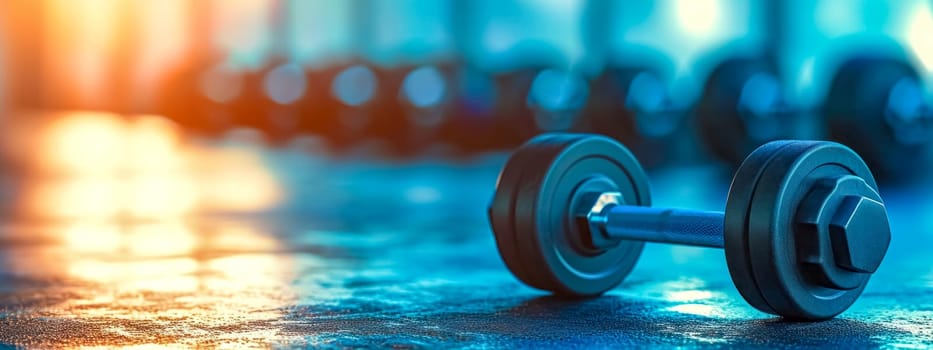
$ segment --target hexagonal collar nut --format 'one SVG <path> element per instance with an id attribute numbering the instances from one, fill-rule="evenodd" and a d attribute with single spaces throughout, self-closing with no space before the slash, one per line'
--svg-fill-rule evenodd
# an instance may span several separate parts
<path id="1" fill-rule="evenodd" d="M 861 196 L 850 195 L 845 197 L 833 216 L 829 226 L 835 261 L 838 266 L 855 272 L 868 273 L 874 273 L 880 265 L 885 255 L 891 239 L 891 235 L 889 222 L 884 204 L 873 199 Z"/>
<path id="2" fill-rule="evenodd" d="M 620 240 L 608 237 L 604 231 L 606 222 L 606 218 L 603 211 L 611 207 L 622 203 L 622 195 L 618 192 L 608 192 L 598 193 L 597 192 L 584 194 L 578 207 L 574 209 L 578 227 L 585 236 L 583 241 L 590 249 L 597 250 L 603 250 L 615 247 L 619 244 Z"/>
<path id="3" fill-rule="evenodd" d="M 877 192 L 862 179 L 852 175 L 841 175 L 833 177 L 818 179 L 800 203 L 795 217 L 796 245 L 798 259 L 816 282 L 825 287 L 847 290 L 855 288 L 864 283 L 867 274 L 874 271 L 885 253 L 890 239 L 887 217 Z M 862 222 L 862 220 L 875 220 L 871 222 Z"/>

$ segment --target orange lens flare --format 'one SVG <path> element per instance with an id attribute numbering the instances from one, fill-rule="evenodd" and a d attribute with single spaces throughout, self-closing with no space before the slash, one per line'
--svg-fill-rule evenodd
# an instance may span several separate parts
<path id="1" fill-rule="evenodd" d="M 28 174 L 21 198 L 32 227 L 43 227 L 37 231 L 10 231 L 25 236 L 8 238 L 39 242 L 28 250 L 29 258 L 3 261 L 9 269 L 56 280 L 75 287 L 67 297 L 42 311 L 51 317 L 94 319 L 113 325 L 102 332 L 113 335 L 119 345 L 120 334 L 135 331 L 126 325 L 142 323 L 156 327 L 171 325 L 171 329 L 162 329 L 160 334 L 195 333 L 223 327 L 226 333 L 221 338 L 201 339 L 219 345 L 248 346 L 265 344 L 279 336 L 276 324 L 283 316 L 284 308 L 297 298 L 291 290 L 298 269 L 295 255 L 277 254 L 285 248 L 277 237 L 254 225 L 203 214 L 260 212 L 280 206 L 284 197 L 281 185 L 256 151 L 242 147 L 204 147 L 185 139 L 173 123 L 155 115 L 124 116 L 97 112 L 67 112 L 30 118 L 32 125 L 21 129 L 30 136 L 15 139 Z"/>
<path id="2" fill-rule="evenodd" d="M 200 213 L 261 211 L 273 208 L 282 202 L 284 194 L 276 178 L 264 165 L 261 158 L 250 150 L 233 148 L 205 149 L 185 144 L 174 124 L 156 116 L 138 116 L 123 118 L 112 114 L 89 112 L 73 112 L 55 116 L 48 125 L 39 128 L 33 166 L 48 177 L 32 186 L 28 202 L 28 212 L 49 218 L 144 219 L 148 220 L 178 218 Z"/>

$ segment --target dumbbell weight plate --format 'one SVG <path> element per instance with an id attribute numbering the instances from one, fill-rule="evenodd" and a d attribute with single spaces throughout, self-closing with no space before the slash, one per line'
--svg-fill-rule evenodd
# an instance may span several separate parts
<path id="1" fill-rule="evenodd" d="M 752 137 L 752 132 L 748 128 L 748 117 L 743 116 L 740 103 L 747 84 L 756 76 L 777 76 L 774 65 L 762 59 L 736 58 L 721 63 L 711 73 L 704 88 L 702 96 L 697 106 L 696 115 L 700 135 L 704 141 L 715 155 L 731 164 L 739 164 L 749 152 L 766 141 Z M 780 138 L 787 138 L 788 135 L 776 135 L 771 139 Z"/>
<path id="2" fill-rule="evenodd" d="M 529 175 L 524 171 L 539 160 L 542 148 L 562 149 L 581 138 L 590 136 L 582 134 L 570 134 L 548 133 L 536 137 L 514 152 L 500 174 L 497 186 L 497 190 L 489 210 L 490 218 L 500 253 L 507 266 L 521 281 L 535 288 L 546 290 L 555 290 L 548 282 L 553 279 L 541 267 L 537 261 L 525 258 L 531 253 L 523 251 L 529 249 L 528 239 L 516 234 L 518 222 L 523 214 L 518 213 L 518 208 L 521 204 L 517 202 L 519 187 L 538 178 L 536 174 Z"/>
<path id="3" fill-rule="evenodd" d="M 534 230 L 534 228 L 522 227 L 523 223 L 528 221 L 536 215 L 552 215 L 546 211 L 539 213 L 522 211 L 523 205 L 530 205 L 522 200 L 523 197 L 534 196 L 533 192 L 522 192 L 523 187 L 540 183 L 542 177 L 550 171 L 539 166 L 543 162 L 553 153 L 559 152 L 586 136 L 579 134 L 556 134 L 552 133 L 540 136 L 547 141 L 539 142 L 528 142 L 528 146 L 534 143 L 534 147 L 522 147 L 523 151 L 528 154 L 524 158 L 523 169 L 519 185 L 515 187 L 515 202 L 513 231 L 517 256 L 526 265 L 526 271 L 531 274 L 534 282 L 528 284 L 540 289 L 561 292 L 557 289 L 555 280 L 548 270 L 542 268 L 542 260 L 537 258 L 540 256 L 536 234 L 523 234 L 522 230 Z M 569 236 L 573 237 L 570 231 L 566 231 Z M 568 217 L 569 212 L 560 217 Z M 569 196 L 566 203 L 571 203 Z M 574 241 L 567 241 L 568 244 Z M 572 206 L 568 204 L 568 209 Z"/>
<path id="4" fill-rule="evenodd" d="M 834 316 L 848 308 L 860 295 L 868 279 L 867 275 L 859 286 L 848 291 L 826 288 L 807 278 L 798 261 L 794 219 L 800 204 L 818 178 L 842 175 L 852 175 L 862 178 L 875 193 L 867 194 L 880 202 L 876 183 L 869 169 L 858 155 L 844 146 L 829 142 L 795 141 L 789 144 L 762 152 L 762 156 L 772 153 L 755 185 L 747 206 L 737 204 L 727 208 L 725 237 L 727 263 L 740 291 L 749 303 L 762 311 L 799 319 L 825 319 Z M 735 231 L 734 222 L 745 222 L 744 228 Z M 729 203 L 739 203 L 740 198 L 732 198 L 734 192 L 730 191 Z M 738 283 L 751 274 L 753 283 Z"/>
<path id="5" fill-rule="evenodd" d="M 736 287 L 747 301 L 756 308 L 765 312 L 774 313 L 773 309 L 766 303 L 758 288 L 752 273 L 751 258 L 748 254 L 747 229 L 748 212 L 754 190 L 765 167 L 781 150 L 791 144 L 791 141 L 773 141 L 761 146 L 750 154 L 742 163 L 735 175 L 729 191 L 724 226 L 725 235 L 724 240 L 727 261 L 729 265 L 729 272 Z M 737 215 L 731 215 L 727 213 L 737 213 Z"/>
<path id="6" fill-rule="evenodd" d="M 489 213 L 491 227 L 496 237 L 497 247 L 504 262 L 509 270 L 521 281 L 536 288 L 543 289 L 537 285 L 537 281 L 541 279 L 532 277 L 532 272 L 536 270 L 536 266 L 526 266 L 526 262 L 519 255 L 518 248 L 522 243 L 515 240 L 515 205 L 517 188 L 522 182 L 522 172 L 533 153 L 522 147 L 512 154 L 503 168 L 497 181 L 496 191 L 489 208 Z M 555 134 L 544 134 L 532 140 L 537 144 L 548 143 Z"/>
<path id="7" fill-rule="evenodd" d="M 535 265 L 529 259 L 525 259 L 520 250 L 528 246 L 527 240 L 517 237 L 515 233 L 517 217 L 517 197 L 518 188 L 528 180 L 523 171 L 541 155 L 535 152 L 541 148 L 548 147 L 562 148 L 579 138 L 580 134 L 565 134 L 549 133 L 538 136 L 527 142 L 526 146 L 521 147 L 514 152 L 500 174 L 497 186 L 497 190 L 489 210 L 490 218 L 500 253 L 507 266 L 521 281 L 535 288 L 549 290 L 549 286 L 543 283 L 550 278 L 541 271 L 541 265 Z"/>
<path id="8" fill-rule="evenodd" d="M 906 91 L 907 94 L 923 95 L 918 72 L 906 62 L 889 58 L 867 57 L 858 57 L 850 60 L 843 64 L 835 76 L 826 100 L 824 111 L 829 130 L 830 138 L 850 146 L 864 157 L 881 178 L 903 179 L 925 174 L 923 158 L 929 153 L 932 128 L 924 118 L 913 116 L 917 119 L 899 120 L 888 112 L 889 101 L 897 85 L 905 80 L 915 82 L 913 91 Z M 906 131 L 914 135 L 906 140 L 899 138 L 898 134 Z M 900 123 L 900 133 L 891 122 Z M 922 103 L 922 97 L 913 103 Z"/>
<path id="9" fill-rule="evenodd" d="M 669 98 L 662 79 L 655 69 L 631 67 L 608 69 L 594 81 L 591 96 L 576 129 L 606 135 L 622 142 L 639 157 L 642 165 L 649 168 L 658 166 L 671 157 L 672 149 L 677 148 L 671 145 L 671 137 L 682 121 L 678 119 L 679 112 L 672 111 L 669 105 Z"/>
<path id="10" fill-rule="evenodd" d="M 522 281 L 534 287 L 565 295 L 584 296 L 598 295 L 616 286 L 633 268 L 643 247 L 643 242 L 622 241 L 618 246 L 601 251 L 586 251 L 573 239 L 580 236 L 572 212 L 582 192 L 619 191 L 626 205 L 650 205 L 650 200 L 646 176 L 635 158 L 624 147 L 605 137 L 592 135 L 566 134 L 533 139 L 520 148 L 521 162 L 510 162 L 503 171 L 490 214 L 495 227 L 511 222 L 515 230 L 495 231 L 497 241 L 510 239 L 509 233 L 514 234 L 515 243 L 510 251 L 504 251 L 500 242 L 500 252 L 505 260 L 515 259 L 529 271 L 513 271 Z M 512 172 L 520 172 L 520 180 L 512 188 L 505 179 L 514 179 Z M 512 203 L 512 208 L 500 207 L 506 203 Z M 511 211 L 512 217 L 500 216 Z"/>

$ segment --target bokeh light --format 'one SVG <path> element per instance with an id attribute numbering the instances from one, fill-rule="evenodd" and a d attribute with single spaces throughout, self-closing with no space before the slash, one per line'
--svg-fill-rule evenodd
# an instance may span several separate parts
<path id="1" fill-rule="evenodd" d="M 364 66 L 353 66 L 343 71 L 334 79 L 332 87 L 332 94 L 345 104 L 352 106 L 358 106 L 367 103 L 375 96 L 377 87 L 376 77 L 372 70 Z"/>
<path id="2" fill-rule="evenodd" d="M 705 38 L 716 37 L 722 29 L 723 21 L 723 14 L 725 7 L 721 0 L 678 0 L 672 6 L 674 7 L 678 24 L 685 33 L 700 38 Z"/>
<path id="3" fill-rule="evenodd" d="M 307 83 L 302 68 L 296 64 L 284 64 L 270 71 L 264 78 L 263 83 L 266 94 L 275 102 L 284 105 L 293 103 L 297 101 L 304 95 L 307 88 Z"/>
<path id="4" fill-rule="evenodd" d="M 402 87 L 402 95 L 413 105 L 420 108 L 424 108 L 434 106 L 442 102 L 446 94 L 447 84 L 441 72 L 435 67 L 428 66 L 419 68 L 414 70 L 405 77 Z"/>
<path id="5" fill-rule="evenodd" d="M 198 212 L 256 211 L 272 208 L 285 198 L 276 179 L 253 152 L 242 149 L 198 149 L 182 142 L 177 128 L 163 118 L 146 115 L 124 118 L 109 114 L 76 112 L 54 117 L 49 125 L 41 128 L 33 146 L 39 152 L 33 167 L 54 176 L 37 184 L 29 195 L 29 212 L 45 216 L 75 218 L 154 218 L 181 217 Z"/>

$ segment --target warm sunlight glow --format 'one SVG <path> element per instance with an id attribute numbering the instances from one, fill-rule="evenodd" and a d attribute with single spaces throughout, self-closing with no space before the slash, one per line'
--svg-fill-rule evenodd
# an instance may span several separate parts
<path id="1" fill-rule="evenodd" d="M 132 217 L 139 218 L 149 218 L 180 217 L 197 209 L 198 202 L 196 185 L 192 179 L 176 174 L 168 174 L 166 175 L 141 175 L 128 180 L 123 195 L 125 211 Z"/>
<path id="2" fill-rule="evenodd" d="M 99 174 L 115 173 L 123 162 L 124 158 L 123 152 L 126 141 L 125 125 L 121 119 L 115 115 L 102 113 L 74 113 L 64 118 L 56 119 L 40 134 L 39 156 L 48 168 L 55 171 L 85 175 L 94 173 Z"/>
<path id="3" fill-rule="evenodd" d="M 234 223 L 223 223 L 218 230 L 191 231 L 189 224 L 174 222 L 121 226 L 104 224 L 77 223 L 65 228 L 62 253 L 50 260 L 33 261 L 33 266 L 43 266 L 53 272 L 64 268 L 65 278 L 74 278 L 103 287 L 86 289 L 99 292 L 72 298 L 55 309 L 73 316 L 100 316 L 122 319 L 140 320 L 161 317 L 179 322 L 215 322 L 214 326 L 240 322 L 244 319 L 265 320 L 279 318 L 279 308 L 291 297 L 287 290 L 294 278 L 291 257 L 267 253 L 278 248 L 278 243 L 264 232 Z M 235 240 L 219 239 L 231 232 L 236 232 Z M 200 252 L 214 252 L 214 256 L 202 256 Z M 118 310 L 135 310 L 126 313 Z M 222 247 L 215 242 L 223 242 Z"/>
<path id="4" fill-rule="evenodd" d="M 232 152 L 225 154 L 215 154 L 211 156 L 227 160 L 227 162 L 213 163 L 214 169 L 209 170 L 202 183 L 207 186 L 201 187 L 201 203 L 208 207 L 224 211 L 256 211 L 269 208 L 281 201 L 282 195 L 274 178 L 266 169 L 259 167 L 241 167 L 242 164 L 255 164 L 259 162 L 252 154 Z"/>
<path id="5" fill-rule="evenodd" d="M 271 251 L 279 248 L 279 243 L 271 237 L 269 237 L 258 232 L 251 226 L 233 223 L 228 223 L 218 225 L 216 234 L 211 237 L 210 245 L 218 250 L 228 252 L 242 252 Z M 243 242 L 249 242 L 249 246 L 245 246 Z"/>
<path id="6" fill-rule="evenodd" d="M 190 21 L 189 16 L 191 2 L 186 0 L 160 0 L 156 1 L 139 1 L 129 2 L 133 7 L 135 23 L 139 31 L 139 44 L 131 46 L 136 50 L 138 55 L 136 72 L 139 83 L 136 88 L 143 90 L 148 90 L 154 87 L 163 74 L 183 60 L 188 48 L 190 33 L 196 29 L 189 26 Z"/>
<path id="7" fill-rule="evenodd" d="M 118 225 L 111 223 L 79 222 L 71 225 L 62 230 L 63 241 L 66 247 L 73 252 L 78 253 L 116 254 L 121 247 L 122 237 Z"/>
<path id="8" fill-rule="evenodd" d="M 135 1 L 113 0 L 40 0 L 44 17 L 30 20 L 39 22 L 39 41 L 41 56 L 39 73 L 42 98 L 57 107 L 84 108 L 130 104 L 136 107 L 150 108 L 153 103 L 152 93 L 167 73 L 179 65 L 193 49 L 189 39 L 192 35 L 190 14 L 191 2 L 182 0 Z"/>
<path id="9" fill-rule="evenodd" d="M 33 118 L 35 125 L 25 129 L 33 132 L 12 142 L 35 157 L 26 159 L 31 177 L 23 187 L 25 214 L 51 226 L 38 232 L 19 231 L 44 244 L 26 261 L 12 268 L 81 286 L 46 311 L 50 316 L 164 323 L 180 329 L 203 329 L 272 322 L 282 317 L 282 308 L 297 298 L 289 291 L 296 278 L 295 256 L 280 253 L 284 247 L 276 236 L 258 227 L 216 218 L 228 213 L 261 212 L 279 205 L 284 195 L 280 184 L 258 153 L 248 148 L 232 146 L 203 147 L 186 141 L 173 123 L 159 116 L 145 115 L 122 116 L 95 112 L 69 112 Z M 238 348 L 244 338 L 260 340 L 276 336 L 275 331 L 250 327 L 241 329 L 227 328 L 225 333 Z M 131 332 L 117 323 L 110 331 L 115 334 Z M 224 339 L 212 339 L 219 344 L 226 344 Z"/>
<path id="10" fill-rule="evenodd" d="M 155 116 L 121 117 L 105 113 L 73 112 L 59 116 L 41 130 L 38 140 L 38 167 L 55 176 L 33 186 L 27 201 L 30 212 L 43 217 L 66 218 L 108 218 L 153 219 L 179 218 L 197 213 L 259 211 L 273 207 L 282 201 L 283 193 L 276 178 L 265 166 L 257 154 L 246 149 L 230 148 L 199 149 L 184 145 L 176 126 L 165 119 Z"/>
<path id="11" fill-rule="evenodd" d="M 132 121 L 114 114 L 93 112 L 71 112 L 56 118 L 42 130 L 40 137 L 40 158 L 47 168 L 68 174 L 87 175 L 113 174 L 126 171 L 136 172 L 177 169 L 181 164 L 180 133 L 173 124 L 161 117 L 148 115 L 134 116 Z"/>
<path id="12" fill-rule="evenodd" d="M 218 272 L 220 274 L 206 280 L 206 287 L 218 290 L 233 290 L 247 288 L 279 288 L 287 286 L 287 281 L 282 281 L 281 270 L 283 257 L 278 255 L 262 254 L 242 254 L 214 259 L 208 262 L 206 266 L 209 270 Z"/>
<path id="13" fill-rule="evenodd" d="M 74 277 L 98 283 L 111 285 L 123 292 L 157 291 L 168 292 L 190 292 L 196 290 L 198 286 L 197 280 L 192 275 L 198 270 L 198 263 L 192 258 L 173 258 L 169 259 L 113 262 L 101 259 L 83 259 L 72 262 L 68 266 L 68 272 Z"/>
<path id="14" fill-rule="evenodd" d="M 117 30 L 124 5 L 130 3 L 120 0 L 47 0 L 45 8 L 48 17 L 43 49 L 48 53 L 45 57 L 49 93 L 58 98 L 64 97 L 71 101 L 87 102 L 101 98 L 106 89 L 108 71 L 113 64 L 113 58 L 117 56 L 117 37 L 121 30 Z"/>
<path id="15" fill-rule="evenodd" d="M 118 216 L 122 210 L 121 201 L 125 188 L 121 183 L 105 178 L 83 177 L 85 178 L 72 178 L 38 183 L 31 187 L 27 196 L 26 209 L 29 213 L 46 218 L 112 218 Z"/>
<path id="16" fill-rule="evenodd" d="M 196 247 L 198 238 L 190 228 L 180 221 L 169 221 L 163 222 L 138 224 L 126 229 L 124 253 L 134 257 L 160 257 L 183 256 L 191 254 Z"/>
<path id="17" fill-rule="evenodd" d="M 177 170 L 182 164 L 180 137 L 180 131 L 176 125 L 161 117 L 150 115 L 135 116 L 135 121 L 127 126 L 125 131 L 126 137 L 127 167 L 138 172 Z"/>

